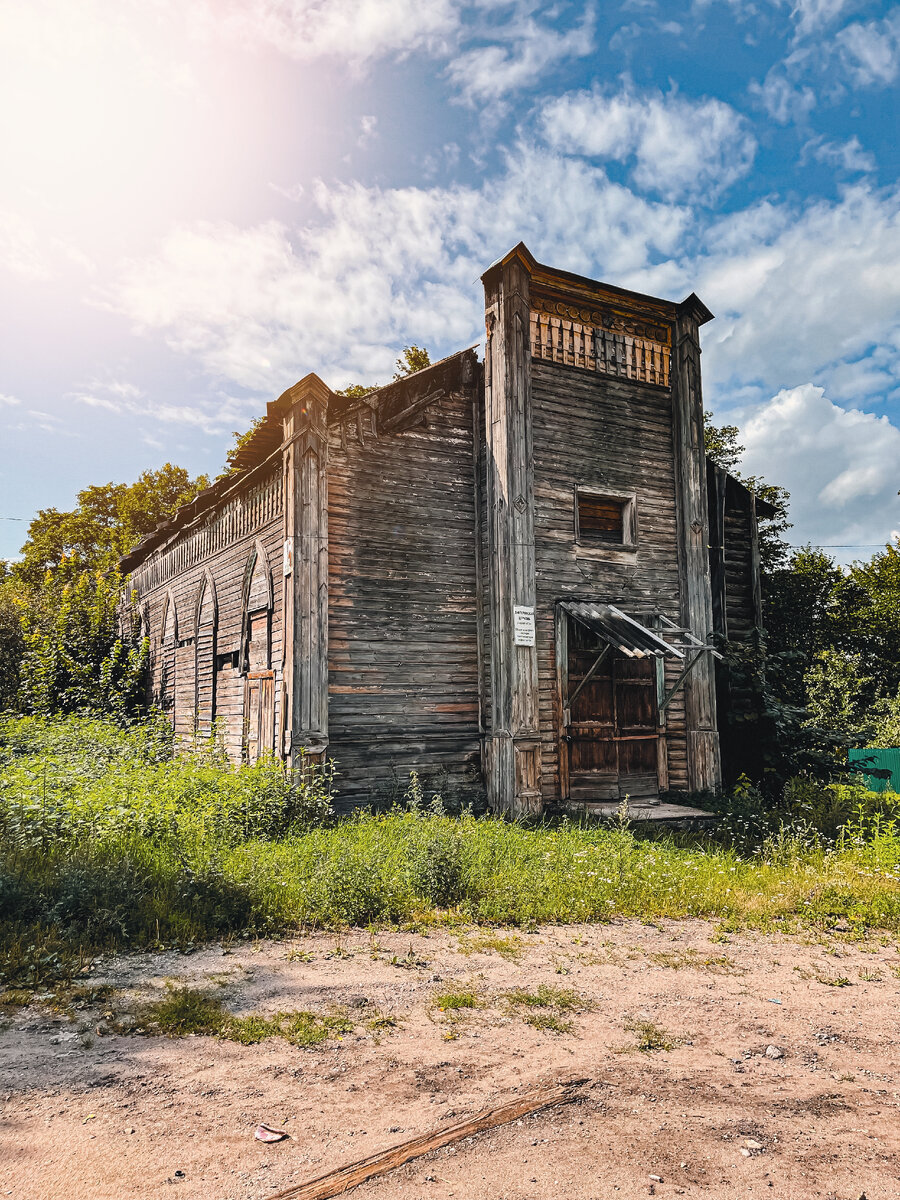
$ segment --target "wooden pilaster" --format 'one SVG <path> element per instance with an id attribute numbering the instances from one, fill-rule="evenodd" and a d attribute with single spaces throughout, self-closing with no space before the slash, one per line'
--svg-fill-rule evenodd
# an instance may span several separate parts
<path id="1" fill-rule="evenodd" d="M 287 693 L 285 728 L 291 735 L 286 750 L 294 767 L 299 766 L 300 752 L 318 762 L 324 757 L 328 743 L 328 537 L 327 512 L 327 412 L 331 392 L 316 375 L 308 375 L 285 394 L 284 436 L 285 524 L 284 570 L 285 586 L 285 678 Z"/>
<path id="2" fill-rule="evenodd" d="M 539 814 L 542 808 L 537 649 L 521 631 L 530 614 L 533 622 L 536 605 L 530 351 L 529 336 L 531 259 L 524 247 L 518 247 L 484 275 L 486 314 L 485 408 L 491 651 L 491 728 L 487 741 L 487 789 L 489 802 L 495 810 L 516 817 Z M 515 609 L 521 609 L 519 644 L 515 633 Z"/>
<path id="3" fill-rule="evenodd" d="M 710 579 L 708 509 L 700 360 L 699 327 L 713 316 L 694 294 L 679 305 L 675 326 L 672 379 L 674 444 L 675 450 L 682 623 L 705 642 L 714 630 Z M 684 687 L 686 724 L 688 785 L 691 791 L 717 790 L 722 782 L 716 714 L 714 661 L 705 653 L 688 676 Z"/>
<path id="4" fill-rule="evenodd" d="M 725 518 L 728 476 L 726 471 L 717 464 L 709 463 L 707 467 L 712 472 L 708 482 L 710 498 L 709 511 L 714 515 L 709 541 L 713 630 L 725 639 L 728 635 L 727 616 L 725 545 Z"/>

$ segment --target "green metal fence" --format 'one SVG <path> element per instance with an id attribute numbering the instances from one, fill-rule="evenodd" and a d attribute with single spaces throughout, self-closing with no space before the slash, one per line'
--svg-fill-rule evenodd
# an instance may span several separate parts
<path id="1" fill-rule="evenodd" d="M 876 792 L 900 792 L 900 748 L 865 748 L 849 750 L 849 765 L 865 778 L 870 790 Z"/>

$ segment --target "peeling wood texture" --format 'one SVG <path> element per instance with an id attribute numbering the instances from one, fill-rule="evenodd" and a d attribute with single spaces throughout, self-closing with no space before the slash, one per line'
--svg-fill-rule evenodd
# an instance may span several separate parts
<path id="1" fill-rule="evenodd" d="M 740 699 L 726 694 L 705 651 L 671 700 L 667 695 L 683 672 L 679 657 L 628 660 L 620 650 L 593 670 L 601 648 L 560 603 L 576 599 L 613 604 L 664 638 L 673 626 L 705 642 L 712 633 L 752 640 L 760 624 L 757 501 L 735 479 L 705 462 L 698 326 L 711 316 L 695 296 L 677 305 L 540 265 L 521 244 L 484 275 L 486 332 L 484 363 L 471 348 L 360 398 L 339 397 L 312 373 L 274 400 L 238 457 L 238 470 L 222 478 L 154 531 L 121 562 L 136 588 L 151 645 L 152 693 L 183 743 L 218 732 L 231 760 L 251 762 L 270 752 L 296 769 L 306 756 L 336 760 L 339 805 L 389 804 L 402 796 L 415 769 L 428 797 L 490 806 L 511 816 L 535 815 L 569 805 L 595 811 L 626 794 L 653 804 L 661 791 L 715 788 L 719 781 L 719 723 Z M 578 532 L 579 496 L 587 528 Z"/>

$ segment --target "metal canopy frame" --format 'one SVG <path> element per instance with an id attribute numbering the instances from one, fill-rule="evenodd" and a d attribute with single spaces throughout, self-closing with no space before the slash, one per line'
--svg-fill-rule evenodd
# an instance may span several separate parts
<path id="1" fill-rule="evenodd" d="M 604 644 L 592 665 L 566 700 L 564 708 L 568 711 L 576 697 L 599 669 L 612 649 L 616 649 L 630 657 L 654 657 L 658 660 L 669 657 L 682 661 L 683 666 L 673 685 L 659 701 L 659 713 L 663 713 L 703 655 L 708 654 L 721 661 L 722 656 L 713 645 L 702 642 L 688 629 L 678 626 L 662 614 L 654 614 L 654 619 L 659 622 L 667 636 L 667 640 L 612 604 L 571 600 L 560 602 L 560 608 L 603 640 Z M 627 639 L 604 625 L 604 618 L 607 614 L 619 622 L 624 622 L 633 633 L 631 639 Z"/>

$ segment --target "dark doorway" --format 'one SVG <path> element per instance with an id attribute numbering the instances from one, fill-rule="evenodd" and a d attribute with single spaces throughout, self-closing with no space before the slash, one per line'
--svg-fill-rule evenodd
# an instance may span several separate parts
<path id="1" fill-rule="evenodd" d="M 590 629 L 576 619 L 567 619 L 565 631 L 567 646 L 560 690 L 564 689 L 562 750 L 565 764 L 562 781 L 568 780 L 568 797 L 586 802 L 620 800 L 645 801 L 658 798 L 658 710 L 656 657 L 631 657 L 610 647 Z"/>

